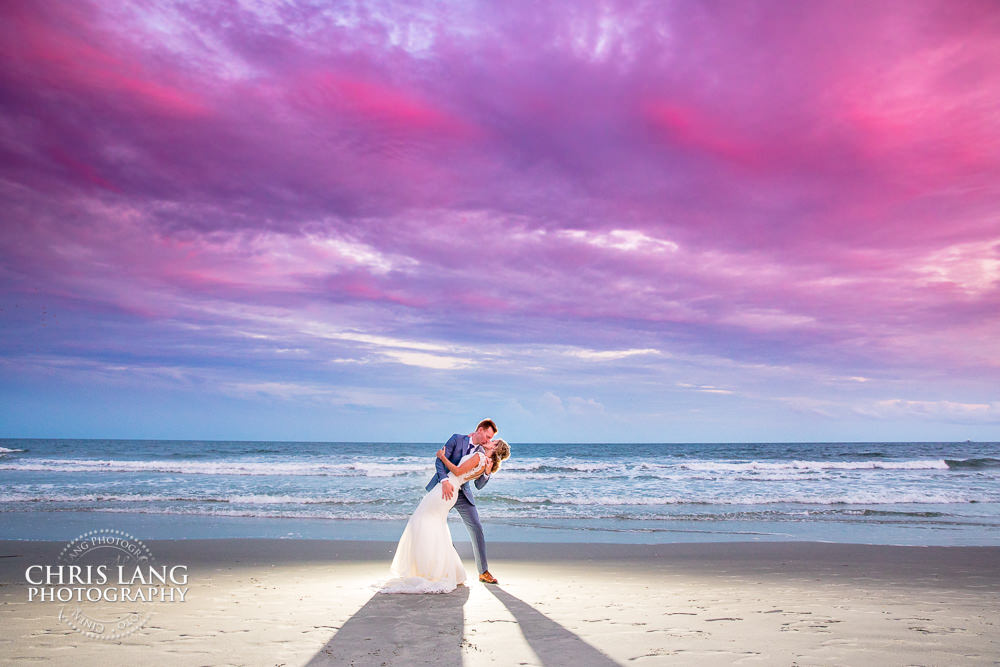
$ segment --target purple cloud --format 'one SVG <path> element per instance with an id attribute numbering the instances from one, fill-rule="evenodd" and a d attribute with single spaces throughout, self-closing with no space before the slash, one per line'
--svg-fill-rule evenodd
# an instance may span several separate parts
<path id="1" fill-rule="evenodd" d="M 538 406 L 557 398 L 601 401 L 580 389 L 603 362 L 609 388 L 633 382 L 637 372 L 681 392 L 758 400 L 800 406 L 830 399 L 822 377 L 863 377 L 844 391 L 869 406 L 854 412 L 866 419 L 949 397 L 901 394 L 900 379 L 938 382 L 971 406 L 996 401 L 1000 258 L 1000 157 L 1000 85 L 993 73 L 1000 43 L 1000 14 L 991 2 L 874 2 L 849 8 L 840 3 L 600 3 L 322 7 L 244 2 L 211 6 L 12 2 L 0 9 L 0 185 L 6 212 L 0 238 L 5 360 L 27 374 L 33 359 L 134 360 L 197 369 L 218 386 L 273 386 L 284 372 L 311 388 L 326 382 L 395 382 L 416 397 L 431 371 L 469 381 L 477 367 L 506 378 L 505 357 L 536 369 Z M 367 379 L 341 363 L 316 378 L 308 362 L 330 357 L 366 365 Z M 16 309 L 47 302 L 66 322 L 41 324 Z M 759 387 L 772 368 L 814 380 L 783 380 L 768 393 Z M 145 335 L 162 342 L 158 357 L 136 340 Z M 273 350 L 298 349 L 301 363 Z M 717 377 L 731 363 L 731 382 Z"/>

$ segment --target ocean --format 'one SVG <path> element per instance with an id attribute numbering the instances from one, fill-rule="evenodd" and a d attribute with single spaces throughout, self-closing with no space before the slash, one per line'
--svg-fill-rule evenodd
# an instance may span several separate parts
<path id="1" fill-rule="evenodd" d="M 475 495 L 488 540 L 517 541 L 651 543 L 717 541 L 804 540 L 851 543 L 914 545 L 1000 545 L 1000 443 L 535 444 L 514 442 L 510 461 Z M 434 455 L 442 443 L 362 443 L 0 439 L 0 539 L 69 540 L 90 529 L 113 528 L 147 539 L 242 537 L 369 540 L 397 540 L 433 472 Z M 456 512 L 450 523 L 456 542 L 469 540 Z"/>

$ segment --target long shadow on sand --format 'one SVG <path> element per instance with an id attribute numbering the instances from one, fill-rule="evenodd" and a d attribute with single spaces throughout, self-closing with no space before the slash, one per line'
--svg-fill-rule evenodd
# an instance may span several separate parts
<path id="1" fill-rule="evenodd" d="M 577 665 L 589 667 L 605 667 L 618 666 L 616 662 L 572 632 L 535 609 L 523 601 L 498 587 L 492 586 L 486 588 L 503 604 L 514 617 L 524 637 L 543 665 Z"/>
<path id="2" fill-rule="evenodd" d="M 461 643 L 464 632 L 464 606 L 469 596 L 469 587 L 461 586 L 449 594 L 418 595 L 377 593 L 356 613 L 346 621 L 330 640 L 307 664 L 311 666 L 322 665 L 458 665 L 462 664 Z"/>

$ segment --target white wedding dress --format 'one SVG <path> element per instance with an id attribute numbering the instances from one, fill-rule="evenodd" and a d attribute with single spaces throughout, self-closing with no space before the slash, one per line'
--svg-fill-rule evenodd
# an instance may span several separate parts
<path id="1" fill-rule="evenodd" d="M 448 475 L 455 491 L 450 500 L 444 500 L 440 482 L 425 495 L 409 519 L 398 544 L 390 569 L 393 577 L 380 588 L 382 593 L 448 593 L 466 580 L 466 573 L 460 558 L 453 545 L 447 522 L 448 513 L 455 504 L 462 485 L 477 475 L 487 462 L 487 456 L 481 452 L 473 452 L 460 459 L 459 467 L 472 457 L 479 456 L 479 464 L 460 478 L 452 473 Z"/>

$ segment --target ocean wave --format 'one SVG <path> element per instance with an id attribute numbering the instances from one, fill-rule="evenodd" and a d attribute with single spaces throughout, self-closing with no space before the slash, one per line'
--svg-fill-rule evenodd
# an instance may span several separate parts
<path id="1" fill-rule="evenodd" d="M 503 475 L 512 479 L 533 480 L 553 480 L 578 478 L 683 480 L 688 479 L 714 480 L 721 477 L 763 481 L 793 480 L 840 471 L 916 471 L 985 469 L 1000 467 L 1000 458 L 975 458 L 971 459 L 926 459 L 890 461 L 874 459 L 838 461 L 826 460 L 764 461 L 673 460 L 619 462 L 571 461 L 565 462 L 554 459 L 530 460 L 504 465 Z M 219 458 L 206 460 L 177 459 L 170 455 L 163 458 L 148 460 L 16 457 L 0 459 L 0 470 L 47 472 L 140 472 L 191 475 L 360 477 L 369 478 L 432 475 L 434 462 L 427 457 L 404 457 L 387 462 L 380 458 L 335 462 L 324 460 L 247 460 Z M 0 455 L 28 450 L 0 448 Z"/>
<path id="2" fill-rule="evenodd" d="M 343 515 L 333 515 L 327 512 L 315 511 L 293 511 L 283 510 L 273 511 L 213 508 L 151 508 L 142 509 L 124 508 L 96 508 L 90 511 L 106 513 L 127 513 L 169 515 L 204 516 L 242 517 L 253 518 L 354 520 L 377 521 L 397 521 L 409 519 L 409 514 L 382 512 L 355 512 Z"/>
<path id="3" fill-rule="evenodd" d="M 1000 459 L 986 457 L 984 458 L 960 459 L 944 459 L 950 469 L 983 469 L 1000 467 Z"/>
<path id="4" fill-rule="evenodd" d="M 484 495 L 477 496 L 477 500 L 494 501 L 509 505 L 541 505 L 556 506 L 560 505 L 605 507 L 614 506 L 699 505 L 743 505 L 747 506 L 783 504 L 800 505 L 887 505 L 910 504 L 962 504 L 988 502 L 997 502 L 998 498 L 969 494 L 934 494 L 922 492 L 892 491 L 860 492 L 849 495 L 777 495 L 773 496 L 759 495 L 728 495 L 724 497 L 696 496 L 675 496 L 637 497 L 628 495 L 618 496 L 573 496 L 569 497 Z"/>
<path id="5" fill-rule="evenodd" d="M 524 481 L 549 481 L 570 482 L 576 479 L 585 479 L 589 481 L 612 481 L 624 484 L 644 480 L 652 480 L 664 482 L 669 481 L 711 480 L 717 479 L 722 475 L 699 475 L 688 472 L 676 470 L 671 471 L 663 470 L 655 472 L 633 472 L 629 474 L 614 474 L 606 473 L 595 475 L 584 476 L 577 474 L 512 471 L 504 467 L 498 475 L 497 479 Z"/>
<path id="6" fill-rule="evenodd" d="M 10 470 L 52 472 L 142 472 L 208 475 L 262 476 L 396 477 L 420 473 L 433 474 L 433 466 L 427 462 L 389 464 L 378 462 L 323 463 L 306 461 L 296 462 L 216 460 L 211 461 L 123 460 L 57 459 L 27 459 L 0 464 L 0 470 Z"/>
<path id="7" fill-rule="evenodd" d="M 823 478 L 824 470 L 794 470 L 758 471 L 749 469 L 740 471 L 684 470 L 675 468 L 671 470 L 650 470 L 634 471 L 629 474 L 604 474 L 587 477 L 586 479 L 627 484 L 645 482 L 676 482 L 681 483 L 722 481 L 728 483 L 736 481 L 764 482 L 768 481 L 783 482 L 800 482 Z M 504 479 L 523 481 L 554 481 L 565 482 L 572 478 L 565 474 L 510 471 L 505 468 L 502 473 Z"/>
<path id="8" fill-rule="evenodd" d="M 928 511 L 923 512 L 919 511 L 914 512 L 910 511 L 880 510 L 864 509 L 862 510 L 841 510 L 837 512 L 848 515 L 861 516 L 886 517 L 909 517 L 930 518 L 945 517 L 950 515 L 942 512 Z"/>
<path id="9" fill-rule="evenodd" d="M 655 462 L 622 460 L 614 462 L 568 462 L 552 459 L 531 462 L 505 463 L 503 471 L 523 476 L 540 475 L 532 478 L 557 478 L 569 473 L 606 473 L 611 477 L 632 477 L 646 473 L 656 476 L 683 471 L 714 473 L 725 473 L 744 472 L 751 473 L 784 471 L 797 474 L 820 473 L 831 470 L 946 470 L 956 463 L 960 468 L 964 462 L 941 459 L 891 460 L 877 460 L 881 452 L 863 452 L 855 455 L 864 460 L 805 460 L 777 461 L 673 460 L 669 458 L 660 459 Z M 989 467 L 1000 464 L 997 459 L 975 459 L 969 467 Z"/>
<path id="10" fill-rule="evenodd" d="M 8 448 L 4 447 L 0 447 L 0 455 L 4 455 L 10 453 L 17 453 L 29 451 L 25 449 Z"/>
<path id="11" fill-rule="evenodd" d="M 368 499 L 283 495 L 251 494 L 220 496 L 187 496 L 131 494 L 82 494 L 72 495 L 50 494 L 41 495 L 29 493 L 13 492 L 0 494 L 0 502 L 25 503 L 84 503 L 107 502 L 136 502 L 147 503 L 164 502 L 243 504 L 288 504 L 319 505 L 376 505 L 389 503 L 384 499 Z"/>
<path id="12" fill-rule="evenodd" d="M 716 471 L 735 472 L 758 471 L 785 471 L 862 470 L 948 470 L 950 465 L 943 459 L 932 459 L 930 460 L 884 461 L 819 461 L 799 460 L 773 463 L 756 461 L 744 462 L 727 462 L 711 461 L 689 462 L 681 464 L 677 467 L 698 471 Z"/>
<path id="13" fill-rule="evenodd" d="M 626 460 L 617 461 L 613 463 L 586 461 L 573 462 L 566 460 L 546 459 L 539 461 L 529 462 L 519 461 L 513 463 L 512 459 L 504 463 L 504 470 L 508 471 L 543 473 L 587 472 L 612 471 L 625 471 L 631 464 Z"/>

